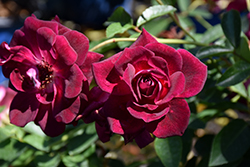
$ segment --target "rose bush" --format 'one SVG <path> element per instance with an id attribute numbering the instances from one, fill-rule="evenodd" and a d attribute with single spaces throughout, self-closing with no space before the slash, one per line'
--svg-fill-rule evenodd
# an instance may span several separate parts
<path id="1" fill-rule="evenodd" d="M 93 72 L 97 85 L 105 92 L 109 93 L 109 97 L 101 109 L 97 114 L 101 119 L 97 119 L 97 130 L 100 140 L 107 141 L 108 127 L 111 132 L 123 135 L 126 143 L 135 140 L 139 147 L 143 147 L 153 141 L 151 133 L 158 138 L 164 138 L 177 135 L 182 135 L 187 127 L 189 121 L 190 111 L 188 104 L 184 99 L 195 95 L 199 93 L 203 87 L 207 76 L 207 67 L 203 63 L 190 53 L 183 49 L 176 50 L 169 46 L 159 43 L 144 29 L 138 39 L 131 46 L 109 58 L 100 62 L 93 63 Z"/>
<path id="2" fill-rule="evenodd" d="M 82 102 L 87 100 L 87 96 L 89 88 L 89 84 L 93 78 L 91 70 L 91 63 L 99 60 L 103 56 L 93 52 L 88 52 L 89 45 L 88 40 L 82 33 L 67 28 L 59 23 L 58 17 L 51 21 L 44 21 L 37 19 L 34 15 L 26 19 L 23 27 L 15 32 L 9 46 L 6 42 L 2 42 L 0 49 L 0 65 L 2 65 L 3 74 L 10 79 L 10 86 L 18 92 L 11 103 L 10 110 L 10 122 L 21 127 L 25 126 L 28 122 L 33 121 L 40 126 L 43 131 L 49 136 L 57 136 L 63 132 L 66 124 L 71 123 L 77 115 Z"/>

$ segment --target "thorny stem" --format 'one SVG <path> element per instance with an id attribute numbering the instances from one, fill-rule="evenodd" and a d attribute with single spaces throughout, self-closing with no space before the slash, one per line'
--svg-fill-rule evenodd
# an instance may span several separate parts
<path id="1" fill-rule="evenodd" d="M 156 39 L 159 43 L 172 44 L 191 44 L 201 46 L 209 46 L 206 44 L 192 41 L 188 41 L 180 39 L 164 39 L 156 38 Z M 133 42 L 137 40 L 137 38 L 111 38 L 113 39 L 109 39 L 101 43 L 90 49 L 90 51 L 94 51 L 108 44 L 118 42 L 125 41 L 129 42 Z"/>

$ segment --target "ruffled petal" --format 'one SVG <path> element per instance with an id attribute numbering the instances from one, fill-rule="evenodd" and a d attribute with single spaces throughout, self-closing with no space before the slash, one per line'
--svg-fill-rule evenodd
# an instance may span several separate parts
<path id="1" fill-rule="evenodd" d="M 136 118 L 138 119 L 142 119 L 146 123 L 154 121 L 159 119 L 166 115 L 169 111 L 169 108 L 167 104 L 165 105 L 159 106 L 155 108 L 155 105 L 153 108 L 151 105 L 145 106 L 136 105 L 133 103 L 129 103 L 127 108 L 131 115 Z M 153 109 L 155 110 L 152 110 Z"/>
<path id="2" fill-rule="evenodd" d="M 146 128 L 152 130 L 152 128 L 155 129 L 151 132 L 157 137 L 160 138 L 164 138 L 178 135 L 181 136 L 184 132 L 188 125 L 190 114 L 190 110 L 188 105 L 185 99 L 174 99 L 169 102 L 170 110 L 162 120 L 155 122 L 149 123 Z"/>
<path id="3" fill-rule="evenodd" d="M 176 72 L 170 76 L 170 88 L 167 94 L 163 99 L 158 101 L 159 102 L 155 102 L 158 104 L 162 104 L 167 102 L 171 100 L 175 97 L 182 93 L 184 89 L 185 85 L 185 77 L 182 72 Z"/>
<path id="4" fill-rule="evenodd" d="M 204 64 L 197 58 L 187 51 L 183 49 L 179 49 L 178 51 L 181 55 L 183 59 L 184 64 L 183 62 L 182 70 L 181 70 L 185 77 L 185 89 L 182 94 L 178 95 L 177 97 L 185 98 L 193 96 L 199 93 L 202 89 L 205 83 L 207 76 L 207 66 Z"/>
<path id="5" fill-rule="evenodd" d="M 80 104 L 81 104 L 80 99 L 80 97 L 78 97 L 74 99 L 69 99 L 63 98 L 59 100 L 60 99 L 56 99 L 55 103 L 53 107 L 53 113 L 59 113 L 55 115 L 55 118 L 57 122 L 62 122 L 66 124 L 71 123 L 76 117 L 79 112 Z"/>
<path id="6" fill-rule="evenodd" d="M 10 121 L 11 123 L 21 127 L 25 126 L 27 123 L 32 121 L 35 120 L 36 117 L 39 109 L 40 104 L 37 100 L 35 94 L 31 94 L 20 92 L 18 92 L 18 93 L 14 98 L 11 104 L 10 109 L 9 118 L 10 116 Z"/>
<path id="7" fill-rule="evenodd" d="M 89 84 L 90 84 L 93 78 L 92 68 L 92 64 L 99 61 L 102 57 L 104 57 L 103 55 L 98 53 L 92 52 L 88 52 L 87 55 L 87 57 L 80 67 L 80 68 L 87 79 Z"/>
<path id="8" fill-rule="evenodd" d="M 183 61 L 181 56 L 178 52 L 178 51 L 171 47 L 167 45 L 159 43 L 151 43 L 145 46 L 145 47 L 153 52 L 154 52 L 155 55 L 161 57 L 166 60 L 167 64 L 168 64 L 168 68 L 169 74 L 170 75 L 173 73 L 182 69 Z"/>
<path id="9" fill-rule="evenodd" d="M 52 109 L 51 104 L 47 105 L 41 105 L 39 109 L 39 112 L 35 120 L 35 123 L 39 125 L 45 134 L 51 137 L 54 137 L 59 135 L 63 133 L 65 129 L 65 124 L 60 122 L 57 122 L 52 113 Z"/>
<path id="10" fill-rule="evenodd" d="M 120 75 L 123 75 L 123 73 L 128 63 L 129 63 L 136 67 L 137 65 L 138 64 L 144 61 L 147 62 L 150 58 L 154 56 L 154 53 L 149 50 L 144 48 L 145 47 L 139 46 L 135 48 L 125 48 L 121 55 L 120 56 L 117 60 L 115 64 L 115 68 Z M 148 64 L 146 67 L 147 68 L 149 68 Z M 138 71 L 142 69 L 136 69 Z"/>
<path id="11" fill-rule="evenodd" d="M 144 46 L 148 44 L 149 43 L 158 43 L 156 39 L 151 35 L 150 35 L 143 27 L 142 32 L 141 34 L 136 41 L 129 47 L 132 48 L 139 46 Z"/>
<path id="12" fill-rule="evenodd" d="M 58 35 L 56 37 L 56 41 L 54 45 L 54 47 L 57 53 L 56 62 L 53 66 L 55 66 L 56 69 L 62 69 L 66 67 L 64 66 L 69 66 L 74 64 L 77 59 L 77 54 L 73 48 L 72 48 L 67 40 L 64 36 Z"/>
<path id="13" fill-rule="evenodd" d="M 116 54 L 111 57 L 100 62 L 93 63 L 93 73 L 95 80 L 97 84 L 102 90 L 107 92 L 110 93 L 112 92 L 115 85 L 117 85 L 117 83 L 108 81 L 107 78 L 108 77 L 110 73 L 113 68 L 116 61 L 119 57 L 121 53 L 121 52 Z"/>
<path id="14" fill-rule="evenodd" d="M 75 64 L 69 69 L 70 70 L 63 73 L 68 73 L 63 75 L 65 78 L 64 77 L 65 89 L 64 96 L 67 98 L 73 98 L 80 94 L 80 93 L 82 90 L 83 81 L 86 80 L 86 79 L 83 74 L 79 67 Z"/>
<path id="15" fill-rule="evenodd" d="M 73 30 L 74 31 L 69 31 L 63 34 L 67 39 L 71 47 L 75 50 L 78 55 L 76 62 L 77 65 L 82 65 L 87 56 L 87 54 L 89 47 L 89 41 L 87 37 L 81 33 Z"/>

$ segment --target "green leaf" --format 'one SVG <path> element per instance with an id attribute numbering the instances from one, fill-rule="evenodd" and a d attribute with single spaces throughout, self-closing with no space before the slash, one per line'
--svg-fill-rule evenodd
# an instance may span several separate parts
<path id="1" fill-rule="evenodd" d="M 155 147 L 155 150 L 160 159 L 165 167 L 178 167 L 181 159 L 182 151 L 182 141 L 180 137 L 178 136 L 173 136 L 175 137 L 171 137 L 163 139 L 156 138 L 154 143 Z"/>
<path id="2" fill-rule="evenodd" d="M 65 165 L 68 166 L 73 166 L 78 164 L 76 163 L 79 163 L 83 161 L 90 156 L 95 153 L 95 146 L 96 145 L 92 144 L 91 147 L 90 147 L 81 154 L 71 155 L 73 156 L 67 155 L 63 156 L 62 160 Z"/>
<path id="3" fill-rule="evenodd" d="M 138 19 L 136 24 L 137 26 L 138 27 L 147 22 L 153 19 L 167 14 L 172 13 L 176 11 L 176 10 L 177 9 L 172 6 L 168 5 L 157 5 L 150 7 L 146 9 Z"/>
<path id="4" fill-rule="evenodd" d="M 216 135 L 212 145 L 212 150 L 210 155 L 209 166 L 216 166 L 226 164 L 230 162 L 236 161 L 242 157 L 249 148 L 250 146 L 250 129 L 247 123 L 242 120 L 238 119 L 232 121 L 226 126 Z"/>
<path id="5" fill-rule="evenodd" d="M 243 59 L 249 62 L 250 62 L 250 52 L 248 42 L 248 38 L 243 34 L 240 40 L 240 46 L 235 50 L 237 54 L 238 55 Z"/>
<path id="6" fill-rule="evenodd" d="M 177 0 L 178 5 L 181 11 L 187 11 L 189 6 L 190 6 L 191 2 L 190 0 Z"/>
<path id="7" fill-rule="evenodd" d="M 53 155 L 55 154 L 45 154 L 41 152 L 37 152 L 36 155 L 36 157 L 34 159 L 34 163 L 36 163 L 36 166 L 41 167 L 57 167 L 59 165 L 60 161 L 61 161 L 60 156 L 59 154 Z"/>
<path id="8" fill-rule="evenodd" d="M 210 45 L 212 46 L 207 46 L 202 48 L 197 52 L 196 57 L 200 59 L 208 58 L 210 57 L 224 55 L 230 53 L 234 52 L 232 51 L 234 50 L 230 48 L 226 48 L 222 46 L 214 45 Z"/>
<path id="9" fill-rule="evenodd" d="M 33 159 L 35 150 L 33 149 L 28 149 L 22 153 L 16 160 L 11 163 L 11 166 L 28 166 L 28 165 Z"/>
<path id="10" fill-rule="evenodd" d="M 32 134 L 30 135 L 28 135 L 23 138 L 23 141 L 37 149 L 43 151 L 48 152 L 49 150 L 48 143 L 45 139 L 45 137 L 42 137 L 38 135 Z"/>
<path id="11" fill-rule="evenodd" d="M 88 148 L 98 139 L 98 135 L 97 134 L 91 135 L 84 133 L 83 134 L 75 137 L 70 140 L 67 146 L 68 147 L 69 155 L 74 155 L 78 154 L 82 152 Z"/>
<path id="12" fill-rule="evenodd" d="M 220 24 L 218 24 L 210 28 L 205 32 L 204 33 L 203 37 L 201 41 L 201 43 L 205 43 L 208 44 L 223 36 L 224 34 L 222 28 Z"/>
<path id="13" fill-rule="evenodd" d="M 155 36 L 159 35 L 159 33 L 165 30 L 166 30 L 169 25 L 171 21 L 171 20 L 164 18 L 155 18 L 157 19 L 153 19 L 144 24 L 143 27 L 144 28 L 151 34 Z M 156 25 L 158 26 L 155 26 Z"/>
<path id="14" fill-rule="evenodd" d="M 225 71 L 225 72 L 217 82 L 218 87 L 219 86 L 226 87 L 240 83 L 242 81 L 247 78 L 250 74 L 250 64 L 244 61 L 238 61 L 232 66 Z"/>
<path id="15" fill-rule="evenodd" d="M 10 161 L 8 162 L 12 161 L 22 154 L 27 148 L 27 145 L 23 143 L 21 143 L 14 139 L 10 138 L 11 139 L 8 139 L 0 143 L 0 160 L 3 159 L 1 160 Z"/>
<path id="16" fill-rule="evenodd" d="M 240 41 L 241 27 L 241 20 L 239 12 L 235 10 L 229 10 L 231 11 L 227 12 L 223 15 L 221 24 L 223 31 L 225 35 L 232 45 L 236 48 L 240 45 Z"/>
<path id="17" fill-rule="evenodd" d="M 123 26 L 122 27 L 121 23 L 117 22 L 115 23 L 113 23 L 108 26 L 106 30 L 106 34 L 107 38 L 113 37 L 115 35 L 120 33 L 121 34 L 128 30 L 129 29 L 133 28 L 133 25 L 129 24 L 127 24 Z"/>
<path id="18" fill-rule="evenodd" d="M 133 21 L 130 15 L 125 11 L 123 7 L 118 7 L 113 13 L 107 20 L 104 24 L 107 25 L 112 24 L 110 23 L 119 22 L 123 27 L 126 24 L 133 24 Z"/>

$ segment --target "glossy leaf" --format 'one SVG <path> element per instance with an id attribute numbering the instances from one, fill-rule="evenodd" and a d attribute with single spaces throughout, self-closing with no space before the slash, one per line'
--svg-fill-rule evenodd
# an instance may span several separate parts
<path id="1" fill-rule="evenodd" d="M 121 34 L 128 30 L 129 29 L 130 29 L 134 26 L 130 24 L 127 24 L 123 26 L 122 27 L 121 23 L 117 22 L 115 23 L 113 23 L 108 26 L 106 30 L 106 34 L 107 38 L 113 37 L 113 36 L 117 34 Z"/>
<path id="2" fill-rule="evenodd" d="M 208 58 L 210 57 L 224 55 L 230 53 L 234 52 L 232 51 L 234 50 L 230 48 L 226 48 L 222 46 L 214 45 L 210 45 L 212 46 L 207 46 L 202 48 L 197 52 L 196 57 L 200 59 Z"/>
<path id="3" fill-rule="evenodd" d="M 244 61 L 241 61 L 237 62 L 232 66 L 225 71 L 225 72 L 218 81 L 217 84 L 219 86 L 227 87 L 239 83 L 245 79 L 250 75 L 250 64 Z"/>
<path id="4" fill-rule="evenodd" d="M 151 7 L 150 7 L 146 9 L 138 19 L 136 24 L 137 26 L 138 27 L 147 22 L 148 21 L 149 21 L 157 17 L 162 16 L 167 14 L 172 13 L 176 11 L 176 8 L 172 7 L 174 6 L 166 5 L 156 5 Z"/>
<path id="5" fill-rule="evenodd" d="M 236 161 L 242 157 L 249 148 L 250 146 L 250 129 L 247 123 L 240 119 L 239 119 L 231 121 L 231 122 L 226 126 L 216 135 L 212 145 L 212 150 L 210 155 L 209 166 L 216 166 L 225 164 Z"/>
<path id="6" fill-rule="evenodd" d="M 240 45 L 240 41 L 241 27 L 241 20 L 239 12 L 235 10 L 231 10 L 223 15 L 221 24 L 223 31 L 225 35 L 232 45 L 236 48 Z"/>
<path id="7" fill-rule="evenodd" d="M 182 142 L 180 137 L 179 136 L 175 136 L 173 137 L 166 138 L 164 139 L 156 138 L 155 141 L 154 146 L 155 144 L 155 150 L 158 156 L 162 162 L 165 167 L 178 167 L 181 160 L 182 150 Z"/>

